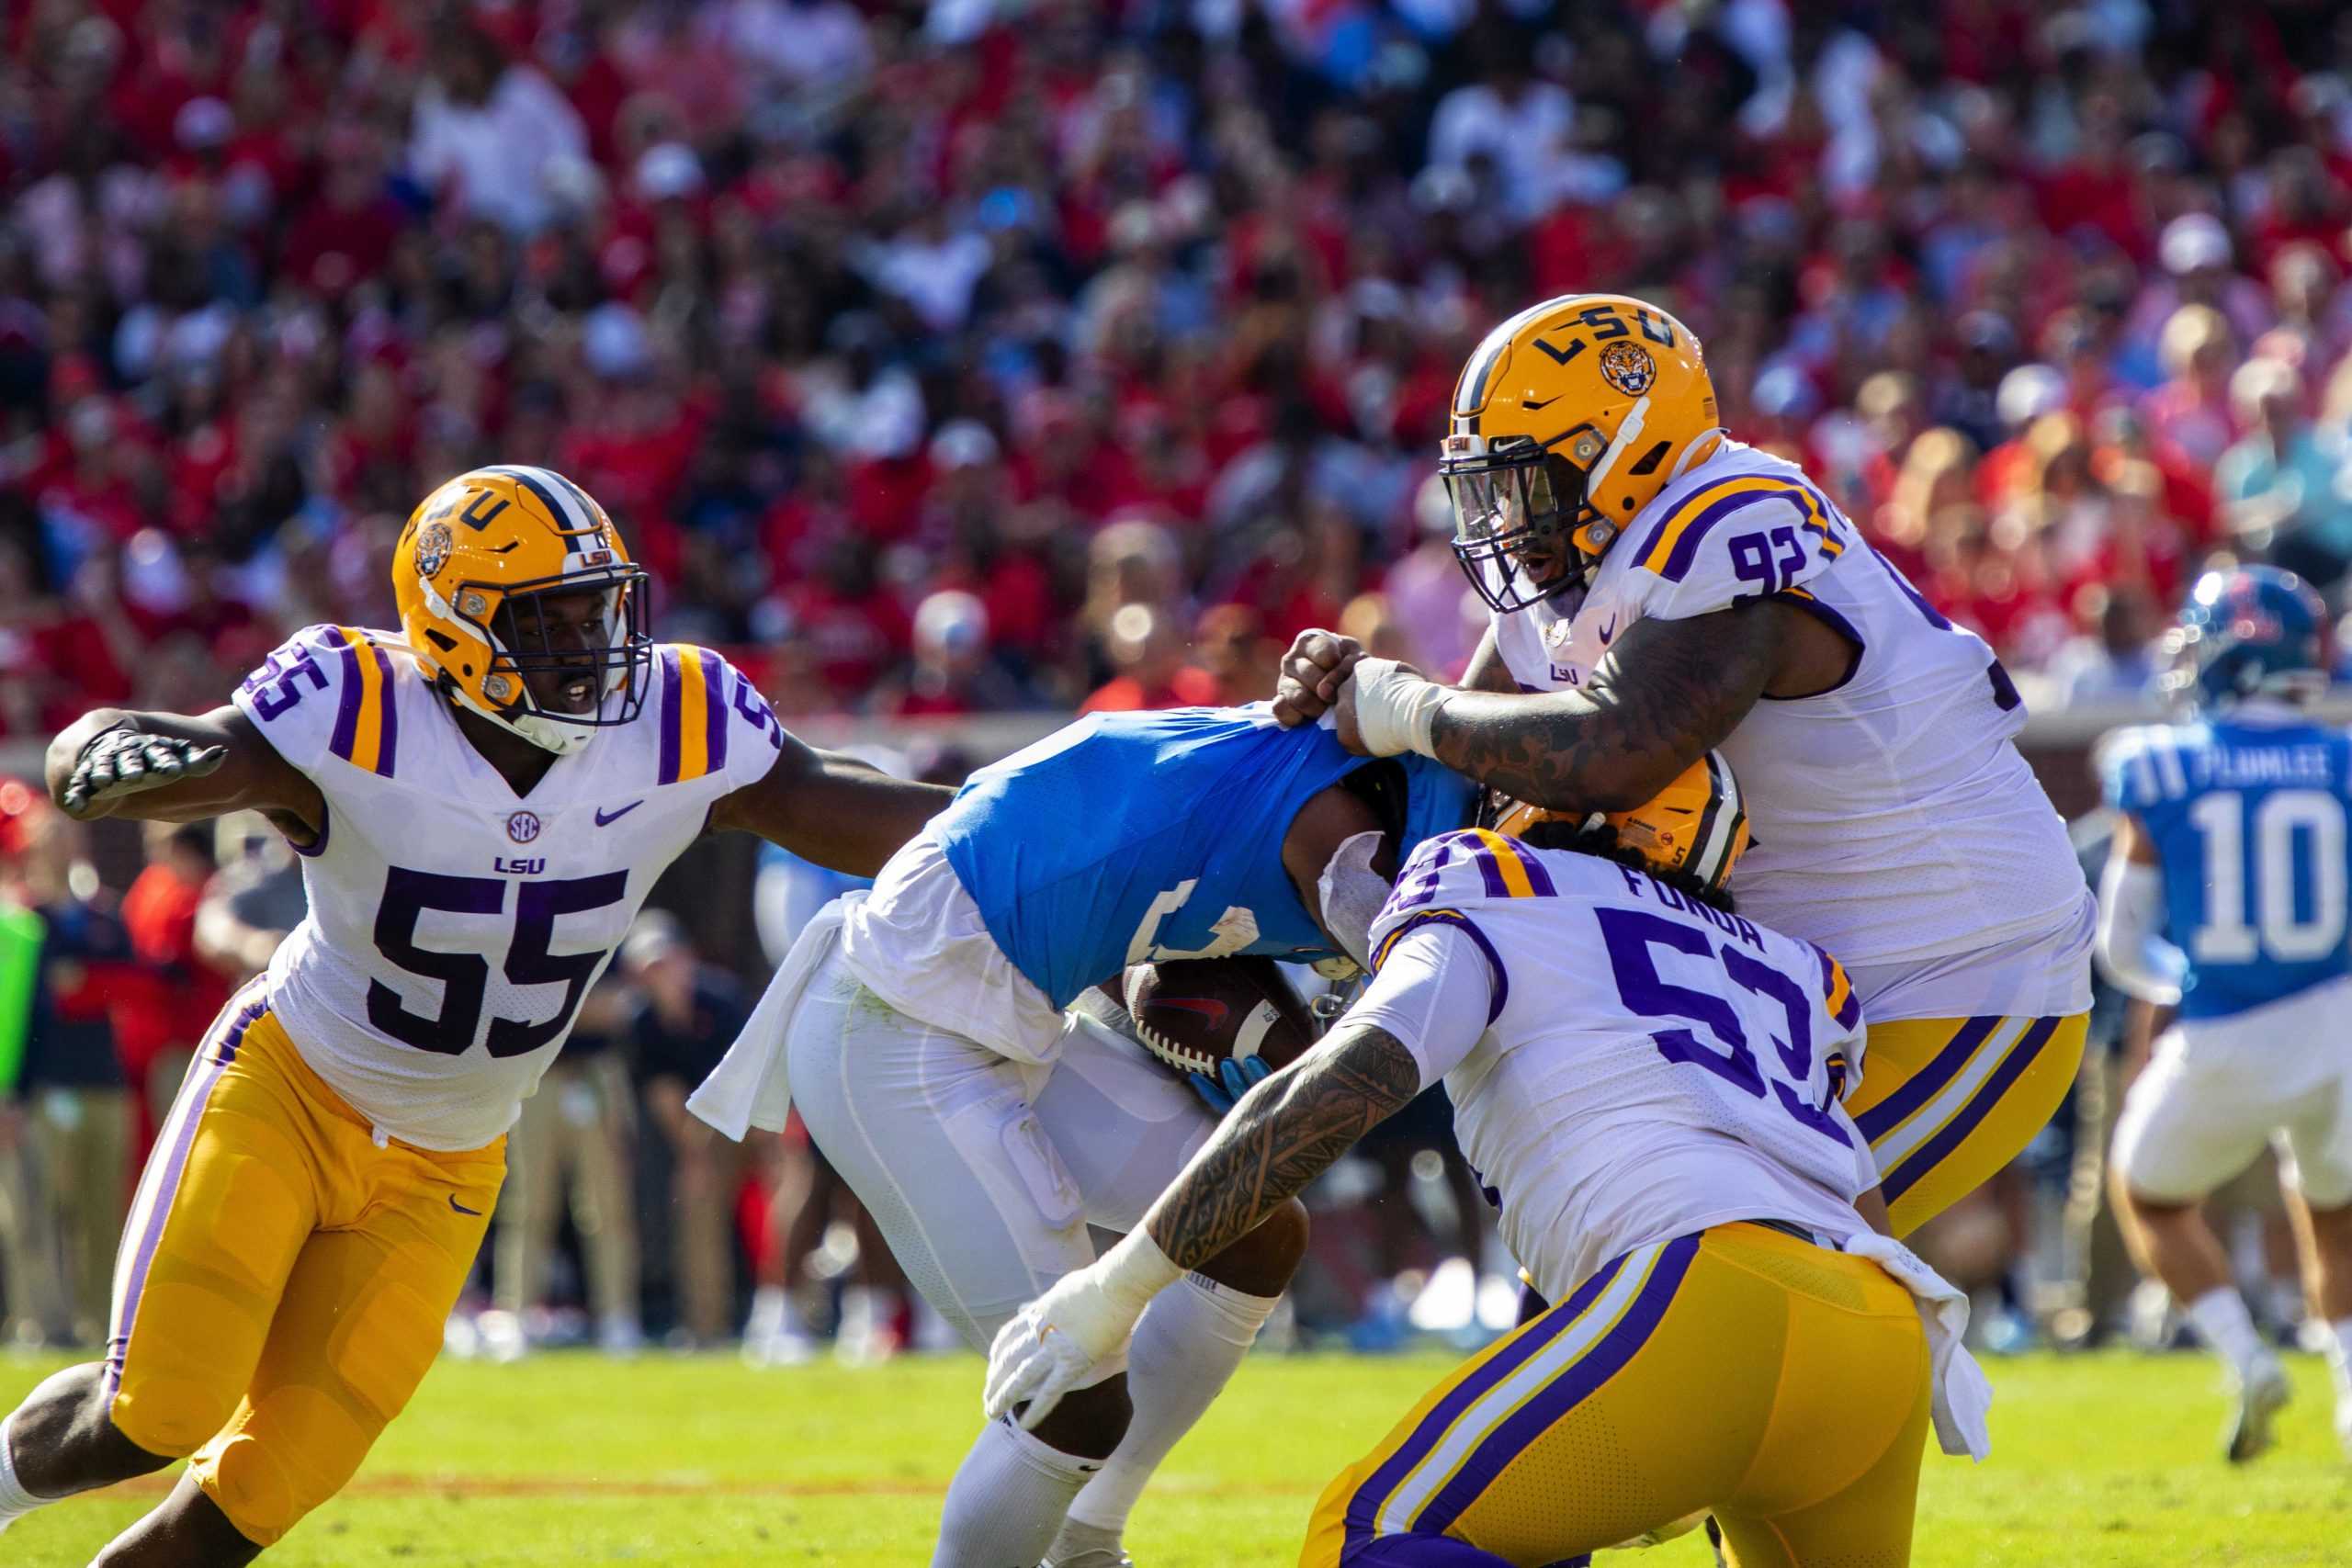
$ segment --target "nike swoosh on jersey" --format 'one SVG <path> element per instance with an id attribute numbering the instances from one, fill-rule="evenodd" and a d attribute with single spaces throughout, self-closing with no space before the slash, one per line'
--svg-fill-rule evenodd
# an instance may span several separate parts
<path id="1" fill-rule="evenodd" d="M 450 1208 L 458 1213 L 479 1217 L 483 1211 L 469 1208 L 458 1202 L 454 1193 L 447 1195 Z"/>
<path id="2" fill-rule="evenodd" d="M 1599 639 L 1603 646 L 1608 646 L 1613 635 L 1616 617 L 1612 615 L 1599 630 Z"/>
<path id="3" fill-rule="evenodd" d="M 600 827 L 607 825 L 632 811 L 644 803 L 643 796 L 608 814 L 602 808 L 597 808 L 594 813 L 594 821 L 596 826 Z"/>

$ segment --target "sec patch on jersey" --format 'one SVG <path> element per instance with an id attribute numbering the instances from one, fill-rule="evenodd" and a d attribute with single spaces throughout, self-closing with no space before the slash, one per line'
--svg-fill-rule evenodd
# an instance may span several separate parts
<path id="1" fill-rule="evenodd" d="M 1125 975 L 1125 999 L 1141 1043 L 1165 1065 L 1179 1072 L 1216 1076 L 1219 1062 L 1256 1055 L 1276 1071 L 1295 1060 L 1313 1043 L 1316 1032 L 1308 1014 L 1272 959 L 1262 957 L 1232 957 L 1170 961 L 1133 966 Z"/>

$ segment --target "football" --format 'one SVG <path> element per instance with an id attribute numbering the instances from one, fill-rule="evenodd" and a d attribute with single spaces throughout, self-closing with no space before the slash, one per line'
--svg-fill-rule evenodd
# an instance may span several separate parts
<path id="1" fill-rule="evenodd" d="M 1125 999 L 1142 1044 L 1166 1065 L 1179 1072 L 1214 1074 L 1219 1061 L 1257 1055 L 1277 1070 L 1296 1059 L 1312 1044 L 1317 1033 L 1311 1017 L 1275 963 L 1262 956 L 1167 961 L 1131 967 L 1125 976 Z"/>

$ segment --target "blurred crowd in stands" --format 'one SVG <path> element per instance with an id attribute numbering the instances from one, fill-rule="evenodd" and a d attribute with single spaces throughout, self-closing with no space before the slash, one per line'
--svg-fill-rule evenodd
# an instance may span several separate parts
<path id="1" fill-rule="evenodd" d="M 484 459 L 556 465 L 603 500 L 657 576 L 663 633 L 742 649 L 781 706 L 917 714 L 1199 699 L 1261 689 L 1269 643 L 1343 619 L 1441 671 L 1460 662 L 1472 633 L 1425 481 L 1455 369 L 1487 327 L 1527 300 L 1570 289 L 1630 289 L 1665 302 L 1704 338 L 1731 429 L 1801 457 L 1930 595 L 2064 695 L 2136 689 L 2149 637 L 2210 551 L 2268 555 L 2334 586 L 2351 558 L 2352 15 L 2328 1 L 1961 0 L 1911 6 L 1670 0 L 1557 7 L 1518 0 L 23 0 L 0 24 L 0 728 L 37 734 L 99 699 L 199 705 L 295 624 L 388 621 L 389 545 L 410 507 L 440 479 Z"/>
<path id="2" fill-rule="evenodd" d="M 295 626 L 392 623 L 386 565 L 407 511 L 441 479 L 483 460 L 551 464 L 598 496 L 656 576 L 656 631 L 730 649 L 783 711 L 920 716 L 1238 700 L 1267 694 L 1281 643 L 1314 624 L 1449 672 L 1477 634 L 1430 471 L 1455 369 L 1489 325 L 1536 298 L 1592 288 L 1657 299 L 1702 336 L 1733 433 L 1803 459 L 1891 560 L 2059 702 L 2132 699 L 2150 685 L 2153 639 L 2200 563 L 2220 552 L 2290 564 L 2344 604 L 2352 518 L 2352 11 L 2330 0 L 1943 0 L 1905 6 L 1751 0 L 22 0 L 0 8 L 0 742 L 35 743 L 95 703 L 202 710 Z M 751 1337 L 756 1356 L 788 1360 L 835 1319 L 881 1348 L 918 1333 L 902 1290 L 820 1160 L 792 1139 L 741 1152 L 682 1115 L 681 1095 L 731 1030 L 756 953 L 695 954 L 697 931 L 656 920 L 638 931 L 526 1120 L 468 1348 L 503 1356 L 537 1338 Z M 127 1180 L 202 1023 L 301 911 L 284 846 L 258 824 L 88 833 L 0 785 L 0 1277 L 19 1342 L 96 1334 Z M 1353 1165 L 1302 1309 L 1378 1343 L 1413 1297 L 1386 1286 L 1484 1245 L 1430 1148 Z M 2062 1208 L 2080 1221 L 2046 1278 L 2088 1269 L 2098 1148 L 2115 1057 L 2086 1102 L 2004 1189 L 1967 1213 L 1996 1284 Z M 762 932 L 817 895 L 805 868 L 765 866 Z"/>

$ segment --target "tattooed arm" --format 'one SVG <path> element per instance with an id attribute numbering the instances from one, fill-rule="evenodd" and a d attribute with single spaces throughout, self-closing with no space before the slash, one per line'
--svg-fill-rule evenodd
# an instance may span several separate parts
<path id="1" fill-rule="evenodd" d="M 1066 1276 L 1001 1329 L 992 1346 L 985 1406 L 992 1417 L 1019 1408 L 1022 1424 L 1034 1427 L 1069 1390 L 1086 1385 L 1126 1344 L 1152 1296 L 1249 1234 L 1351 1147 L 1362 1135 L 1463 1060 L 1496 1018 L 1504 986 L 1497 959 L 1469 938 L 1431 922 L 1393 942 L 1371 987 L 1327 1037 L 1305 1056 L 1247 1093 L 1151 1209 L 1141 1226 L 1089 1267 Z"/>
<path id="2" fill-rule="evenodd" d="M 1343 1020 L 1333 1032 L 1303 1057 L 1246 1094 L 1147 1215 L 1142 1226 L 1090 1266 L 1066 1276 L 1000 1329 L 992 1347 L 983 1407 L 991 1419 L 1015 1411 L 1023 1427 L 1035 1429 L 1070 1390 L 1100 1379 L 1102 1366 L 1125 1348 L 1151 1297 L 1244 1236 L 1348 1150 L 1363 1134 L 1410 1100 L 1422 1086 L 1421 1066 L 1402 1043 L 1384 1028 Z"/>
<path id="3" fill-rule="evenodd" d="M 1774 681 L 1787 641 L 1788 621 L 1804 622 L 1800 612 L 1768 600 L 1680 620 L 1642 619 L 1627 630 L 1584 686 L 1556 692 L 1510 695 L 1450 691 L 1437 708 L 1430 732 L 1431 754 L 1458 772 L 1521 801 L 1556 809 L 1625 810 L 1646 801 L 1729 734 Z"/>
<path id="4" fill-rule="evenodd" d="M 1365 1133 L 1412 1100 L 1422 1088 L 1419 1065 L 1396 1036 L 1375 1026 L 1344 1023 L 1290 1067 L 1263 1081 L 1243 1098 L 1146 1217 L 1145 1228 L 1171 1262 L 1180 1269 L 1193 1269 L 1238 1240 L 1339 1159 Z"/>

